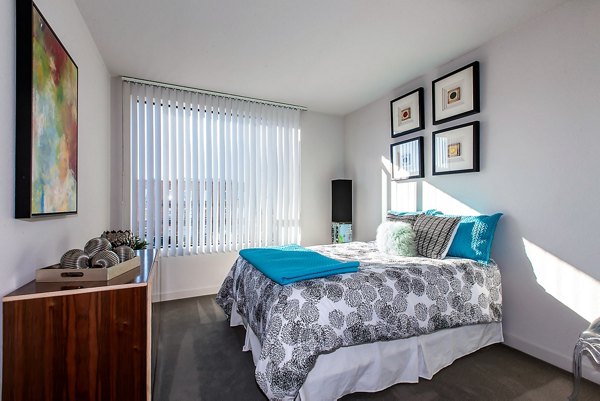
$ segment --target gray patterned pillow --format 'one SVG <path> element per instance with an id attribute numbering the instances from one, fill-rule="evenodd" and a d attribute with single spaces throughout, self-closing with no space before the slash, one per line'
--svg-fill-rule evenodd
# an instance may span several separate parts
<path id="1" fill-rule="evenodd" d="M 460 217 L 442 217 L 422 214 L 417 216 L 413 228 L 416 234 L 417 254 L 430 258 L 437 259 L 444 259 L 451 244 L 460 222 Z"/>
<path id="2" fill-rule="evenodd" d="M 404 222 L 409 224 L 413 226 L 416 220 L 417 216 L 416 214 L 411 215 L 405 214 L 407 215 L 399 215 L 392 213 L 388 212 L 386 220 L 389 221 L 400 222 Z"/>

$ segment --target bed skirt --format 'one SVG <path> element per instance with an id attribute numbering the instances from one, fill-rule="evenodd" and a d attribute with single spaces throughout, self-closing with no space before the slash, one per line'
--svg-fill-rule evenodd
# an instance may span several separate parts
<path id="1" fill-rule="evenodd" d="M 503 342 L 502 324 L 494 323 L 473 325 L 447 329 L 420 336 L 403 339 L 364 344 L 341 348 L 331 353 L 320 355 L 294 401 L 335 400 L 347 394 L 358 392 L 377 392 L 399 383 L 417 383 L 420 378 L 431 379 L 433 375 L 459 358 L 491 344 Z M 245 344 L 242 351 L 252 351 L 254 363 L 258 361 L 261 350 L 260 340 L 237 312 L 237 306 L 233 305 L 230 322 L 231 326 L 243 325 L 246 329 Z"/>

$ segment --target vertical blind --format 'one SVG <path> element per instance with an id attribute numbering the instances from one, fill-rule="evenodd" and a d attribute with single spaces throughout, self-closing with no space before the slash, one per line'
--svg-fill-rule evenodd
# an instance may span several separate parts
<path id="1" fill-rule="evenodd" d="M 164 256 L 233 251 L 245 248 L 287 244 L 300 241 L 300 110 L 203 93 L 123 81 L 124 125 L 130 129 L 130 221 L 133 231 L 147 240 L 151 248 L 161 249 Z"/>

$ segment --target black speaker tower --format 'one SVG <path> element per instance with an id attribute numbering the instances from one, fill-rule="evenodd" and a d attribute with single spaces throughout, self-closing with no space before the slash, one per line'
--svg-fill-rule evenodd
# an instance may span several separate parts
<path id="1" fill-rule="evenodd" d="M 338 179 L 336 180 L 332 180 L 332 222 L 337 223 L 352 223 L 352 180 L 342 179 Z"/>

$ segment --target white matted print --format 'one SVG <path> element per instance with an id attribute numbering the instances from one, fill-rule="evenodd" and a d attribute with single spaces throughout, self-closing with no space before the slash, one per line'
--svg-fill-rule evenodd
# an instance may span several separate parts
<path id="1" fill-rule="evenodd" d="M 433 167 L 432 169 L 433 175 L 447 174 L 479 171 L 479 121 L 472 122 L 432 133 L 433 141 Z"/>
<path id="2" fill-rule="evenodd" d="M 417 131 L 424 128 L 424 96 L 423 94 L 424 90 L 422 87 L 395 99 L 390 102 L 391 118 L 391 136 L 396 137 Z"/>
<path id="3" fill-rule="evenodd" d="M 416 138 L 396 143 L 391 145 L 392 179 L 395 180 L 402 180 L 414 178 L 420 178 L 424 177 L 423 143 L 424 138 L 422 136 Z"/>
<path id="4" fill-rule="evenodd" d="M 433 106 L 433 124 L 439 124 L 479 112 L 479 62 L 474 62 L 462 68 L 435 80 L 432 84 L 433 88 L 433 94 L 432 98 Z"/>

